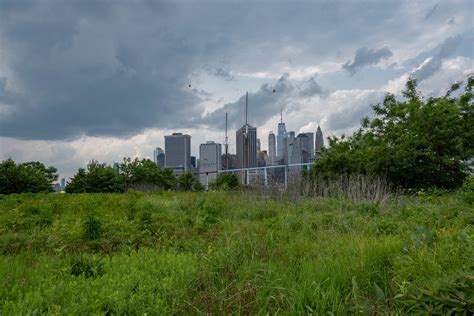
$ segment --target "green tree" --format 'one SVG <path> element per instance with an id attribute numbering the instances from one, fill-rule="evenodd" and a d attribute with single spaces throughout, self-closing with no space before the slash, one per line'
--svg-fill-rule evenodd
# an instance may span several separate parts
<path id="1" fill-rule="evenodd" d="M 86 193 L 87 191 L 87 174 L 85 169 L 83 168 L 79 168 L 77 173 L 68 182 L 66 187 L 65 190 L 67 193 Z"/>
<path id="2" fill-rule="evenodd" d="M 236 175 L 231 173 L 219 173 L 215 181 L 211 182 L 210 187 L 215 190 L 234 190 L 238 188 L 239 186 L 238 179 Z"/>
<path id="3" fill-rule="evenodd" d="M 81 193 L 86 192 L 90 193 L 111 192 L 121 192 L 125 191 L 125 186 L 123 177 L 113 168 L 105 164 L 101 164 L 94 160 L 88 162 L 87 171 L 81 168 L 78 172 L 68 183 L 66 188 L 66 192 L 71 193 Z"/>
<path id="4" fill-rule="evenodd" d="M 161 187 L 161 188 L 166 190 L 175 188 L 176 179 L 171 169 L 161 169 L 152 161 L 148 159 L 143 159 L 141 160 L 137 159 L 131 160 L 131 158 L 124 158 L 124 162 L 120 166 L 120 173 L 124 176 L 124 180 L 127 186 L 127 187 L 132 184 L 153 184 Z"/>
<path id="5" fill-rule="evenodd" d="M 34 193 L 39 192 L 49 192 L 53 191 L 52 183 L 57 180 L 58 176 L 56 167 L 45 167 L 41 162 L 29 162 L 17 164 L 11 159 L 8 159 L 0 163 L 0 193 L 3 194 L 30 192 Z"/>
<path id="6" fill-rule="evenodd" d="M 364 118 L 360 129 L 350 137 L 329 137 L 329 149 L 323 152 L 320 160 L 315 164 L 314 173 L 327 176 L 339 174 L 358 173 L 383 176 L 394 185 L 413 189 L 434 187 L 450 189 L 460 187 L 468 173 L 464 161 L 474 155 L 474 110 L 472 89 L 474 85 L 474 77 L 470 76 L 463 92 L 459 91 L 462 85 L 459 83 L 453 84 L 444 96 L 424 98 L 417 89 L 416 82 L 413 78 L 409 79 L 403 92 L 404 100 L 397 100 L 393 94 L 386 94 L 383 103 L 372 106 L 374 113 L 373 119 Z"/>
<path id="7" fill-rule="evenodd" d="M 182 191 L 203 191 L 204 189 L 203 185 L 190 173 L 183 173 L 177 178 L 178 189 Z"/>

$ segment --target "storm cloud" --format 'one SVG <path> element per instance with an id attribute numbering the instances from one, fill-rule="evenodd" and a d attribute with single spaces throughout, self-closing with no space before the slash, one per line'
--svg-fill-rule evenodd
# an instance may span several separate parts
<path id="1" fill-rule="evenodd" d="M 453 56 L 459 46 L 463 40 L 463 36 L 454 36 L 446 39 L 439 47 L 436 53 L 432 56 L 426 59 L 412 74 L 416 79 L 420 82 L 434 75 L 442 66 L 442 62 L 446 59 Z M 472 52 L 472 46 L 471 49 Z"/>
<path id="2" fill-rule="evenodd" d="M 348 71 L 352 76 L 361 68 L 370 65 L 376 64 L 383 59 L 389 58 L 393 55 L 391 51 L 388 47 L 384 47 L 379 49 L 370 49 L 366 47 L 362 47 L 357 50 L 353 61 L 348 61 L 342 65 L 342 68 Z"/>
<path id="3" fill-rule="evenodd" d="M 225 112 L 229 113 L 230 133 L 244 123 L 245 91 L 249 91 L 249 123 L 257 127 L 264 148 L 268 131 L 275 131 L 281 108 L 289 130 L 298 130 L 303 126 L 321 126 L 326 136 L 349 131 L 357 126 L 360 118 L 370 112 L 370 104 L 382 101 L 385 87 L 398 92 L 413 71 L 426 89 L 438 90 L 448 86 L 452 80 L 463 80 L 472 68 L 473 54 L 472 3 L 468 0 L 449 2 L 341 1 L 187 1 L 1 0 L 0 5 L 0 159 L 12 158 L 19 161 L 37 159 L 58 166 L 69 174 L 92 158 L 110 162 L 120 160 L 125 155 L 145 157 L 157 146 L 163 147 L 163 136 L 176 130 L 192 134 L 192 151 L 195 156 L 201 142 L 212 140 L 222 142 Z M 388 67 L 370 67 L 387 63 Z"/>
<path id="4" fill-rule="evenodd" d="M 295 88 L 289 79 L 288 73 L 282 75 L 275 85 L 263 84 L 258 91 L 249 93 L 248 100 L 248 124 L 255 126 L 260 126 L 267 122 L 268 119 L 287 107 L 291 97 L 295 91 Z M 217 110 L 210 113 L 198 121 L 213 129 L 223 129 L 225 125 L 225 113 L 228 113 L 230 129 L 237 129 L 245 123 L 245 109 L 246 95 L 242 95 L 236 102 L 226 104 Z"/>
<path id="5" fill-rule="evenodd" d="M 344 1 L 305 3 L 279 2 L 243 3 L 239 2 L 221 3 L 142 1 L 135 2 L 117 1 L 6 1 L 1 1 L 0 20 L 0 76 L 8 79 L 5 93 L 16 97 L 2 105 L 11 109 L 0 116 L 0 136 L 24 139 L 70 139 L 85 135 L 122 137 L 132 135 L 149 128 L 175 128 L 181 126 L 191 127 L 201 124 L 197 119 L 204 112 L 202 95 L 194 91 L 193 75 L 209 64 L 214 71 L 212 75 L 233 83 L 235 74 L 270 71 L 283 72 L 276 64 L 281 60 L 293 60 L 303 66 L 312 63 L 311 55 L 316 53 L 320 61 L 332 57 L 335 52 L 332 47 L 347 40 L 344 30 L 353 29 L 368 17 L 361 17 L 362 8 Z M 372 19 L 375 23 L 389 18 L 402 9 L 397 3 L 383 4 Z M 350 36 L 354 42 L 363 37 L 362 33 L 355 32 Z M 313 29 L 330 31 L 314 33 Z"/>

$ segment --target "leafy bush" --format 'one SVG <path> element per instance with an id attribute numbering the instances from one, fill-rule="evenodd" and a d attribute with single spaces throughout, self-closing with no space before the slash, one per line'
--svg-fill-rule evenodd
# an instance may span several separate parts
<path id="1" fill-rule="evenodd" d="M 30 192 L 32 193 L 41 192 L 53 192 L 52 182 L 57 180 L 58 176 L 56 167 L 50 167 L 46 168 L 41 162 L 29 162 L 17 164 L 11 159 L 7 159 L 0 163 L 0 194 L 6 194 Z"/>
<path id="2" fill-rule="evenodd" d="M 71 178 L 66 187 L 66 192 L 71 193 L 83 193 L 87 192 L 91 193 L 108 192 L 121 192 L 125 191 L 124 179 L 118 172 L 118 171 L 105 164 L 101 164 L 93 160 L 87 165 L 87 170 L 80 168 L 75 176 Z"/>
<path id="3" fill-rule="evenodd" d="M 90 161 L 86 169 L 80 168 L 76 174 L 71 178 L 66 187 L 66 192 L 71 193 L 98 193 L 123 192 L 131 188 L 136 188 L 142 186 L 150 186 L 155 189 L 167 190 L 176 188 L 176 178 L 171 169 L 161 169 L 152 161 L 148 159 L 144 159 L 140 160 L 136 159 L 124 158 L 124 162 L 120 164 L 118 168 L 114 168 L 105 164 L 101 164 L 94 160 Z"/>
<path id="4" fill-rule="evenodd" d="M 101 232 L 101 223 L 97 218 L 92 215 L 89 215 L 83 224 L 83 237 L 87 240 L 96 240 L 100 238 Z"/>
<path id="5" fill-rule="evenodd" d="M 231 173 L 226 172 L 224 173 L 219 173 L 215 181 L 211 182 L 210 184 L 210 188 L 214 190 L 234 190 L 239 188 L 239 184 L 238 179 L 236 175 Z"/>
<path id="6" fill-rule="evenodd" d="M 89 278 L 93 278 L 101 276 L 105 273 L 104 269 L 104 265 L 101 259 L 97 259 L 92 257 L 88 257 L 83 255 L 79 255 L 77 256 L 73 256 L 70 261 L 70 274 L 76 276 L 84 275 L 84 277 Z"/>
<path id="7" fill-rule="evenodd" d="M 383 103 L 373 106 L 374 118 L 363 118 L 361 128 L 350 137 L 329 137 L 329 149 L 325 150 L 313 169 L 314 173 L 328 177 L 341 174 L 363 174 L 383 176 L 393 185 L 407 189 L 415 189 L 435 187 L 447 189 L 459 188 L 468 174 L 468 167 L 462 162 L 474 156 L 474 113 L 473 100 L 474 75 L 467 79 L 464 91 L 454 98 L 452 93 L 460 88 L 462 84 L 454 84 L 443 97 L 434 97 L 424 98 L 418 93 L 415 79 L 409 79 L 403 92 L 404 100 L 399 102 L 392 93 L 386 95 Z"/>
<path id="8" fill-rule="evenodd" d="M 191 173 L 184 173 L 179 176 L 177 180 L 178 188 L 181 191 L 203 191 L 204 189 L 203 185 L 199 182 L 199 180 L 194 177 Z"/>

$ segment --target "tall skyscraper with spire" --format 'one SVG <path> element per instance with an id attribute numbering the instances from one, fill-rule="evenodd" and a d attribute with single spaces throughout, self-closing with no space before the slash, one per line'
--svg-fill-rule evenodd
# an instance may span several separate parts
<path id="1" fill-rule="evenodd" d="M 324 140 L 322 131 L 319 125 L 318 125 L 316 133 L 315 142 L 315 149 L 316 153 L 320 153 L 321 151 L 324 146 Z M 316 156 L 318 156 L 317 154 Z"/>
<path id="2" fill-rule="evenodd" d="M 268 150 L 269 164 L 271 165 L 275 165 L 277 160 L 276 159 L 276 139 L 274 134 L 271 130 L 268 137 Z"/>
<path id="3" fill-rule="evenodd" d="M 277 144 L 277 159 L 279 159 L 283 158 L 284 154 L 285 154 L 286 146 L 284 143 L 287 136 L 286 127 L 284 121 L 283 123 L 282 114 L 282 109 L 280 113 L 281 115 L 281 120 L 279 124 L 278 125 Z"/>
<path id="4" fill-rule="evenodd" d="M 236 165 L 238 169 L 250 168 L 258 166 L 257 157 L 257 128 L 252 126 L 248 124 L 248 92 L 246 95 L 246 110 L 245 125 L 240 128 L 236 133 Z M 246 183 L 246 173 L 242 173 L 240 179 L 242 183 Z"/>

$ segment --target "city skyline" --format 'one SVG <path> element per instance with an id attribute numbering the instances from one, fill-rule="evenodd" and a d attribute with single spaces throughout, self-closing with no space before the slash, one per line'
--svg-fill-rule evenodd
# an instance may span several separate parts
<path id="1" fill-rule="evenodd" d="M 199 144 L 212 140 L 224 144 L 224 116 L 228 113 L 230 131 L 235 132 L 242 124 L 246 90 L 253 105 L 252 125 L 257 127 L 262 149 L 268 149 L 268 132 L 278 134 L 277 125 L 282 111 L 287 130 L 295 130 L 295 136 L 322 128 L 325 137 L 350 134 L 359 127 L 360 119 L 371 113 L 371 105 L 382 101 L 386 91 L 399 96 L 409 76 L 416 77 L 423 95 L 444 95 L 446 87 L 474 72 L 472 44 L 474 40 L 472 1 L 374 2 L 369 5 L 346 1 L 282 2 L 243 2 L 233 5 L 211 1 L 191 2 L 151 1 L 123 2 L 88 1 L 87 5 L 72 1 L 6 1 L 0 4 L 0 159 L 12 158 L 16 161 L 38 161 L 57 167 L 61 176 L 68 178 L 92 159 L 111 164 L 125 157 L 153 158 L 153 149 L 165 146 L 163 137 L 177 131 L 192 135 L 191 154 L 198 157 Z M 229 144 L 229 152 L 235 152 L 236 141 L 232 135 Z"/>

